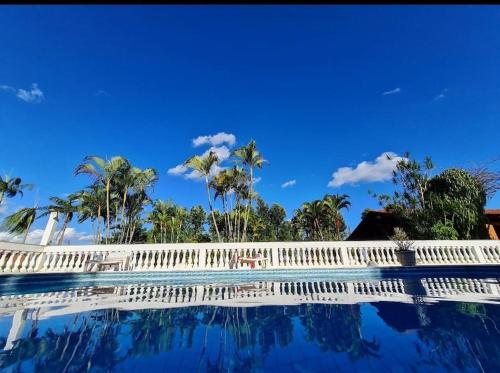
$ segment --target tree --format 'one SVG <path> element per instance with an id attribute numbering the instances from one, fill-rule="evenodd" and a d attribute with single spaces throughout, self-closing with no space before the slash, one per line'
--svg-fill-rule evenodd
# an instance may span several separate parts
<path id="1" fill-rule="evenodd" d="M 406 152 L 401 159 L 397 161 L 395 170 L 393 170 L 392 182 L 398 188 L 394 191 L 393 196 L 385 195 L 377 195 L 372 192 L 368 193 L 378 199 L 381 205 L 389 209 L 394 209 L 401 208 L 407 210 L 414 211 L 425 207 L 425 195 L 431 176 L 431 172 L 435 167 L 430 157 L 425 157 L 422 165 L 416 160 L 410 158 L 410 153 Z M 393 159 L 388 154 L 387 159 Z"/>
<path id="2" fill-rule="evenodd" d="M 12 198 L 19 194 L 19 195 L 23 196 L 23 189 L 31 190 L 33 184 L 22 184 L 22 181 L 20 177 L 10 178 L 9 176 L 5 176 L 5 178 L 0 177 L 0 206 L 3 201 L 4 196 Z"/>
<path id="3" fill-rule="evenodd" d="M 348 210 L 351 205 L 348 194 L 341 194 L 331 195 L 327 194 L 323 199 L 323 204 L 325 216 L 328 219 L 333 219 L 335 226 L 335 233 L 333 238 L 336 240 L 341 240 L 341 234 L 346 228 L 343 218 L 341 214 L 341 210 L 344 209 Z"/>
<path id="4" fill-rule="evenodd" d="M 208 238 L 204 231 L 204 226 L 206 222 L 207 216 L 205 211 L 202 206 L 198 205 L 199 206 L 194 206 L 190 209 L 188 219 L 189 223 L 188 228 L 188 238 L 190 242 L 207 242 Z"/>
<path id="5" fill-rule="evenodd" d="M 427 188 L 425 195 L 429 202 L 427 208 L 433 212 L 432 218 L 435 225 L 438 221 L 445 223 L 450 222 L 457 232 L 460 239 L 480 238 L 485 237 L 485 224 L 484 207 L 486 203 L 486 194 L 480 182 L 465 170 L 461 169 L 448 169 L 431 179 Z"/>
<path id="6" fill-rule="evenodd" d="M 224 217 L 224 234 L 228 242 L 232 234 L 232 228 L 230 219 L 228 213 L 228 206 L 227 195 L 231 189 L 231 172 L 227 170 L 223 170 L 212 178 L 209 185 L 215 192 L 214 197 L 214 201 L 219 197 L 221 199 Z"/>
<path id="7" fill-rule="evenodd" d="M 106 214 L 105 210 L 107 198 L 105 190 L 98 185 L 95 184 L 88 188 L 75 194 L 80 203 L 78 209 L 78 223 L 82 223 L 89 219 L 93 222 L 94 236 L 94 241 L 97 245 L 101 243 L 101 218 L 106 219 Z"/>
<path id="8" fill-rule="evenodd" d="M 431 239 L 438 236 L 454 237 L 454 232 L 446 227 L 452 227 L 460 239 L 483 238 L 485 234 L 485 225 L 484 208 L 486 201 L 486 194 L 483 184 L 475 177 L 463 169 L 448 169 L 435 176 L 431 177 L 430 172 L 435 168 L 430 158 L 426 157 L 422 166 L 417 160 L 409 159 L 409 153 L 405 153 L 405 158 L 397 162 L 393 177 L 393 182 L 397 188 L 392 195 L 381 195 L 371 194 L 378 198 L 380 204 L 387 210 L 393 213 L 400 221 L 400 225 L 409 235 L 411 239 Z"/>
<path id="9" fill-rule="evenodd" d="M 141 169 L 136 167 L 132 167 L 119 179 L 123 193 L 123 201 L 120 226 L 121 232 L 118 239 L 119 244 L 125 240 L 132 241 L 137 227 L 141 224 L 140 219 L 140 215 L 144 207 L 152 202 L 147 193 L 148 189 L 152 188 L 158 179 L 158 174 L 156 170 L 152 168 Z"/>
<path id="10" fill-rule="evenodd" d="M 500 172 L 491 170 L 490 167 L 493 164 L 500 161 L 500 156 L 492 161 L 481 164 L 475 167 L 468 170 L 468 171 L 482 186 L 486 194 L 487 198 L 492 198 L 499 189 L 500 191 Z"/>
<path id="11" fill-rule="evenodd" d="M 12 214 L 6 217 L 2 225 L 7 229 L 8 233 L 13 234 L 24 234 L 22 243 L 25 243 L 30 229 L 33 223 L 37 218 L 37 207 L 30 208 L 23 208 Z"/>
<path id="12" fill-rule="evenodd" d="M 249 215 L 249 209 L 252 205 L 253 193 L 253 188 L 254 182 L 253 173 L 255 168 L 262 168 L 266 161 L 259 152 L 256 147 L 256 142 L 252 139 L 247 145 L 239 148 L 234 151 L 233 155 L 237 157 L 244 165 L 248 167 L 249 171 L 249 197 L 248 202 L 246 208 L 246 219 L 245 219 L 242 237 L 242 241 L 245 241 L 248 221 Z"/>
<path id="13" fill-rule="evenodd" d="M 126 172 L 130 168 L 130 164 L 125 158 L 118 156 L 113 157 L 109 160 L 105 160 L 97 156 L 88 156 L 84 158 L 84 160 L 75 170 L 75 175 L 83 174 L 87 174 L 94 178 L 96 183 L 101 183 L 104 185 L 106 193 L 106 229 L 105 242 L 108 243 L 110 235 L 110 203 L 111 185 L 112 183 L 120 172 Z"/>
<path id="14" fill-rule="evenodd" d="M 432 238 L 436 240 L 457 240 L 459 237 L 458 233 L 454 227 L 451 221 L 444 222 L 439 221 L 433 225 L 431 229 Z"/>
<path id="15" fill-rule="evenodd" d="M 63 242 L 65 232 L 69 224 L 72 220 L 75 214 L 78 210 L 78 206 L 73 204 L 79 200 L 79 194 L 72 194 L 74 195 L 69 195 L 67 199 L 56 197 L 52 197 L 48 199 L 54 203 L 42 209 L 46 211 L 39 217 L 45 216 L 53 212 L 57 212 L 59 217 L 59 215 L 64 216 L 63 224 L 56 238 L 56 244 L 60 246 Z"/>
<path id="16" fill-rule="evenodd" d="M 304 203 L 300 209 L 296 210 L 292 219 L 292 224 L 297 236 L 307 240 L 339 240 L 343 238 L 347 227 L 344 221 L 341 211 L 343 209 L 348 209 L 350 205 L 349 196 L 344 194 L 340 195 L 332 195 L 326 194 L 323 199 Z"/>
<path id="17" fill-rule="evenodd" d="M 194 156 L 185 161 L 184 166 L 189 168 L 197 172 L 204 177 L 205 181 L 209 208 L 217 235 L 218 241 L 221 242 L 221 237 L 217 225 L 215 217 L 211 200 L 210 191 L 210 185 L 209 178 L 211 174 L 213 167 L 218 164 L 219 160 L 217 154 L 211 150 L 207 155 L 203 156 Z"/>

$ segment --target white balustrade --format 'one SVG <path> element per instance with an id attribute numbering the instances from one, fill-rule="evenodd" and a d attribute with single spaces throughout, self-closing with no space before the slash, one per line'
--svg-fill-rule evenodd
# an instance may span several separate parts
<path id="1" fill-rule="evenodd" d="M 43 318 L 54 316 L 110 308 L 133 310 L 138 309 L 157 309 L 205 305 L 232 307 L 245 307 L 257 305 L 291 305 L 303 303 L 338 304 L 353 304 L 361 302 L 395 301 L 414 304 L 414 295 L 406 285 L 406 279 L 387 279 L 387 280 L 343 281 L 324 280 L 318 281 L 262 281 L 244 284 L 198 285 L 181 285 L 159 284 L 153 285 L 137 284 L 103 287 L 90 287 L 44 293 L 0 296 L 0 315 L 11 314 L 21 309 L 39 309 Z M 432 303 L 444 299 L 459 301 L 476 301 L 488 303 L 496 303 L 495 299 L 500 293 L 500 286 L 497 279 L 480 280 L 469 278 L 426 278 L 412 280 L 421 284 L 422 292 L 419 296 L 425 303 Z"/>
<path id="2" fill-rule="evenodd" d="M 168 244 L 114 245 L 48 246 L 26 245 L 0 242 L 0 274 L 23 273 L 83 272 L 87 269 L 89 260 L 104 259 L 111 254 L 121 256 L 124 261 L 119 270 L 139 272 L 162 271 L 203 271 L 224 270 L 233 268 L 237 258 L 261 257 L 254 267 L 264 269 L 312 269 L 382 267 L 400 266 L 396 253 L 397 247 L 390 241 L 340 241 L 336 242 L 291 242 Z M 474 241 L 415 241 L 417 265 L 455 265 L 500 264 L 500 241 L 478 240 Z M 243 270 L 252 268 L 251 264 L 239 264 L 238 269 Z"/>

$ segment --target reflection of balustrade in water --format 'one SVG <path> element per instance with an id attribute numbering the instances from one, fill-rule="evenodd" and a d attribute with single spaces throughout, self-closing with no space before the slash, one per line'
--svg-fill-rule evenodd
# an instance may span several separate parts
<path id="1" fill-rule="evenodd" d="M 187 286 L 159 284 L 155 285 L 140 284 L 99 287 L 87 287 L 55 292 L 0 297 L 0 314 L 11 314 L 18 310 L 33 309 L 40 309 L 39 317 L 44 318 L 58 315 L 112 308 L 128 310 L 184 307 L 189 306 L 217 306 L 238 307 L 272 305 L 292 305 L 304 303 L 343 304 L 352 304 L 365 302 L 394 301 L 409 303 L 414 303 L 414 294 L 410 294 L 405 284 L 409 280 L 397 279 L 386 279 L 382 280 L 352 281 L 286 281 L 282 282 L 272 281 L 264 281 L 235 285 L 195 285 Z M 419 295 L 424 301 L 433 302 L 438 298 L 463 301 L 499 302 L 500 289 L 498 279 L 486 280 L 442 277 L 412 280 L 420 283 L 426 294 Z"/>
<path id="2" fill-rule="evenodd" d="M 125 270 L 138 272 L 145 271 L 202 271 L 221 270 L 233 268 L 232 261 L 237 257 L 252 257 L 259 256 L 266 259 L 265 269 L 311 269 L 334 268 L 362 268 L 371 265 L 383 267 L 400 265 L 396 255 L 396 247 L 391 241 L 364 241 L 360 242 L 341 241 L 337 242 L 289 242 L 255 243 L 160 244 L 126 245 L 41 246 L 6 243 L 0 243 L 0 273 L 47 273 L 62 272 L 77 273 L 86 271 L 86 263 L 99 257 L 105 258 L 111 253 L 122 254 Z M 483 240 L 481 241 L 415 241 L 417 265 L 455 265 L 500 264 L 500 242 Z M 238 268 L 244 270 L 250 268 L 248 264 L 241 264 Z"/>

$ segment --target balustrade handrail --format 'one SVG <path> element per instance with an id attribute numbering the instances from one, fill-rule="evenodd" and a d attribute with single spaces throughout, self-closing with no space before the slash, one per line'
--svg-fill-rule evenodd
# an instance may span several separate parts
<path id="1" fill-rule="evenodd" d="M 0 243 L 0 273 L 33 272 L 86 272 L 88 263 L 95 263 L 97 258 L 103 259 L 112 253 L 122 253 L 124 258 L 118 270 L 139 271 L 175 271 L 184 270 L 199 271 L 232 269 L 241 265 L 241 268 L 252 268 L 256 265 L 248 262 L 236 263 L 238 257 L 254 257 L 258 255 L 266 260 L 258 263 L 263 267 L 271 269 L 357 268 L 371 266 L 400 266 L 397 247 L 392 241 L 301 241 L 299 242 L 255 242 L 233 243 L 198 243 L 110 245 L 41 246 L 12 243 Z M 430 265 L 451 265 L 500 264 L 500 241 L 486 240 L 465 241 L 461 240 L 435 241 L 414 241 L 417 264 Z"/>
<path id="2" fill-rule="evenodd" d="M 66 245 L 51 245 L 43 246 L 39 245 L 0 241 L 0 251 L 6 250 L 25 251 L 42 251 L 46 252 L 51 251 L 83 251 L 87 250 L 108 252 L 113 251 L 130 252 L 140 250 L 161 250 L 166 248 L 175 249 L 228 249 L 251 248 L 293 248 L 316 247 L 320 248 L 327 247 L 350 248 L 377 248 L 387 247 L 398 248 L 392 241 L 298 241 L 266 242 L 237 242 L 207 243 L 164 243 L 132 244 Z M 445 246 L 449 247 L 478 246 L 500 247 L 500 241 L 484 239 L 486 240 L 414 240 L 414 247 L 438 247 Z"/>
<path id="3" fill-rule="evenodd" d="M 84 245 L 69 245 L 45 246 L 43 251 L 49 251 L 53 250 L 64 251 L 68 250 L 75 251 L 81 250 L 104 251 L 115 251 L 130 252 L 143 249 L 148 250 L 171 248 L 172 249 L 229 249 L 252 248 L 282 248 L 329 247 L 348 248 L 355 247 L 368 248 L 372 247 L 376 248 L 388 247 L 397 248 L 396 244 L 388 240 L 386 241 L 302 241 L 260 242 L 224 242 L 218 243 L 214 242 L 206 243 L 159 243 L 137 244 L 116 244 Z M 415 247 L 464 246 L 480 246 L 484 245 L 491 246 L 500 247 L 500 241 L 490 240 L 413 240 Z M 2 248 L 0 242 L 0 249 Z"/>

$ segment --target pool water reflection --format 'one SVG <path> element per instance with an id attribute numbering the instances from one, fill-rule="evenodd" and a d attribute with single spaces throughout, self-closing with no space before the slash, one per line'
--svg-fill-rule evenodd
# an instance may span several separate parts
<path id="1" fill-rule="evenodd" d="M 500 286 L 497 278 L 454 277 L 450 278 L 423 277 L 416 279 L 384 279 L 356 281 L 261 281 L 232 285 L 171 285 L 164 283 L 94 286 L 18 295 L 13 294 L 0 296 L 0 368 L 7 372 L 78 372 L 82 371 L 153 372 L 229 371 L 233 372 L 266 371 L 300 372 L 337 371 L 347 372 L 388 371 L 473 371 L 500 372 Z"/>

